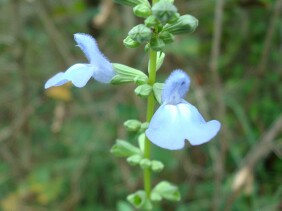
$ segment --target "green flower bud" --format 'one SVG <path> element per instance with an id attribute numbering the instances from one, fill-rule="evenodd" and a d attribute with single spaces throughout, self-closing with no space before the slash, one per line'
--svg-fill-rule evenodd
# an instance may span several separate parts
<path id="1" fill-rule="evenodd" d="M 175 38 L 174 37 L 170 32 L 166 31 L 162 31 L 161 33 L 160 31 L 159 38 L 163 40 L 165 44 L 171 43 L 173 42 Z"/>
<path id="2" fill-rule="evenodd" d="M 151 15 L 151 10 L 150 6 L 149 6 L 145 4 L 140 4 L 136 6 L 133 9 L 134 14 L 139 17 L 144 18 L 146 18 Z"/>
<path id="3" fill-rule="evenodd" d="M 149 6 L 149 2 L 146 0 L 114 0 L 114 2 L 122 5 L 132 6 L 133 7 L 139 4 L 148 4 Z"/>
<path id="4" fill-rule="evenodd" d="M 146 23 L 144 24 L 148 27 L 152 27 L 158 24 L 158 21 L 156 17 L 151 15 L 152 16 L 147 17 L 144 22 Z"/>
<path id="5" fill-rule="evenodd" d="M 177 8 L 171 3 L 165 0 L 161 0 L 155 4 L 154 5 L 152 8 L 152 13 L 160 22 L 164 24 L 168 22 L 174 18 L 175 18 L 175 14 L 177 13 Z"/>
<path id="6" fill-rule="evenodd" d="M 177 186 L 174 185 L 166 181 L 162 181 L 156 185 L 152 191 L 152 194 L 155 193 L 160 195 L 161 197 L 170 201 L 179 201 L 181 197 L 180 198 L 180 193 Z"/>
<path id="7" fill-rule="evenodd" d="M 139 85 L 140 84 L 144 84 L 148 82 L 148 76 L 144 73 L 141 71 L 130 67 L 125 65 L 116 63 L 112 63 L 113 66 L 116 73 L 117 73 L 113 78 L 111 81 L 112 84 L 121 84 L 131 82 L 133 82 Z"/>
<path id="8" fill-rule="evenodd" d="M 128 36 L 123 40 L 123 45 L 124 43 L 125 47 L 130 48 L 135 48 L 141 45 L 140 44 L 140 43 L 137 42 L 132 39 Z"/>
<path id="9" fill-rule="evenodd" d="M 162 199 L 161 195 L 155 192 L 152 192 L 150 196 L 150 199 L 155 202 L 158 202 L 162 200 Z"/>
<path id="10" fill-rule="evenodd" d="M 162 51 L 165 46 L 165 44 L 163 40 L 159 38 L 152 38 L 150 42 L 150 48 L 151 48 L 156 51 Z"/>
<path id="11" fill-rule="evenodd" d="M 161 172 L 163 170 L 164 166 L 165 165 L 161 162 L 159 161 L 155 161 L 155 160 L 151 162 L 151 167 L 152 171 L 157 172 Z"/>
<path id="12" fill-rule="evenodd" d="M 173 34 L 180 34 L 192 32 L 197 28 L 198 24 L 198 20 L 194 17 L 190 15 L 183 15 L 173 24 L 168 24 L 164 26 L 163 30 L 166 31 L 167 31 Z"/>
<path id="13" fill-rule="evenodd" d="M 140 128 L 142 124 L 140 121 L 132 119 L 133 120 L 128 120 L 125 122 L 124 123 L 125 128 L 129 131 L 134 132 L 139 131 Z"/>
<path id="14" fill-rule="evenodd" d="M 151 161 L 149 159 L 145 158 L 140 161 L 140 167 L 143 169 L 152 167 L 151 166 Z"/>
<path id="15" fill-rule="evenodd" d="M 135 92 L 137 96 L 145 97 L 149 96 L 152 90 L 152 86 L 151 86 L 147 84 L 144 84 L 139 86 L 133 91 Z"/>
<path id="16" fill-rule="evenodd" d="M 142 158 L 142 156 L 138 154 L 134 154 L 136 155 L 133 155 L 127 158 L 126 160 L 130 165 L 134 166 L 139 165 Z"/>
<path id="17" fill-rule="evenodd" d="M 127 142 L 123 140 L 118 139 L 116 144 L 111 148 L 111 153 L 118 157 L 128 157 L 136 154 L 140 154 L 141 153 L 140 149 Z"/>
<path id="18" fill-rule="evenodd" d="M 128 34 L 130 38 L 139 43 L 141 43 L 147 41 L 151 39 L 152 33 L 151 29 L 147 27 L 144 24 L 140 24 L 136 26 L 131 29 Z"/>
<path id="19" fill-rule="evenodd" d="M 138 208 L 138 209 L 143 207 L 146 202 L 146 193 L 143 191 L 138 191 L 134 193 L 127 196 L 127 200 L 136 208 Z"/>

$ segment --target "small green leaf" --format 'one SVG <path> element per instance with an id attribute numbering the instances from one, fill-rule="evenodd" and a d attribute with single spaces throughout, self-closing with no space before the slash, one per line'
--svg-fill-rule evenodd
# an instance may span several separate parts
<path id="1" fill-rule="evenodd" d="M 123 140 L 120 140 L 118 139 L 116 144 L 111 148 L 111 153 L 118 157 L 128 157 L 137 154 L 141 154 L 141 153 L 140 149 L 127 142 Z"/>
<path id="2" fill-rule="evenodd" d="M 155 97 L 159 104 L 163 103 L 162 102 L 162 94 L 164 83 L 155 83 L 153 86 L 153 92 Z"/>
<path id="3" fill-rule="evenodd" d="M 126 159 L 129 164 L 133 166 L 139 165 L 142 158 L 142 156 L 138 154 L 134 154 L 136 155 L 133 155 L 129 157 Z"/>
<path id="4" fill-rule="evenodd" d="M 139 131 L 140 128 L 142 124 L 139 120 L 130 119 L 132 120 L 126 120 L 128 121 L 124 122 L 124 125 L 127 130 L 131 132 L 134 132 Z"/>
<path id="5" fill-rule="evenodd" d="M 181 197 L 179 192 L 178 187 L 166 181 L 163 181 L 156 185 L 152 191 L 152 193 L 156 193 L 160 195 L 163 198 L 170 201 L 179 201 Z"/>
<path id="6" fill-rule="evenodd" d="M 149 96 L 152 90 L 152 86 L 151 86 L 147 84 L 144 84 L 139 86 L 133 91 L 135 92 L 137 96 L 145 97 Z"/>
<path id="7" fill-rule="evenodd" d="M 161 172 L 163 170 L 164 166 L 164 164 L 163 163 L 159 161 L 154 160 L 152 161 L 151 162 L 151 167 L 152 171 L 157 172 Z"/>
<path id="8" fill-rule="evenodd" d="M 143 169 L 150 168 L 151 166 L 151 161 L 149 159 L 145 158 L 141 160 L 140 163 L 140 167 Z"/>

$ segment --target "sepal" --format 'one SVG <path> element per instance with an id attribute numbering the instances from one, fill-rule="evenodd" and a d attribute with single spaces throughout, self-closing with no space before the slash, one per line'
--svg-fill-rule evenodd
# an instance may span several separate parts
<path id="1" fill-rule="evenodd" d="M 166 181 L 162 181 L 159 183 L 153 188 L 152 193 L 153 194 L 157 194 L 163 198 L 170 201 L 179 201 L 181 198 L 180 193 L 177 186 L 174 185 Z"/>
<path id="2" fill-rule="evenodd" d="M 160 70 L 159 69 L 163 63 L 165 57 L 165 53 L 163 52 L 159 52 L 161 51 L 157 52 L 157 61 L 156 70 Z"/>
<path id="3" fill-rule="evenodd" d="M 124 122 L 124 125 L 127 130 L 131 132 L 135 132 L 139 131 L 140 128 L 142 124 L 139 120 L 130 119 L 132 120 L 128 120 Z"/>
<path id="4" fill-rule="evenodd" d="M 141 153 L 140 149 L 127 142 L 123 140 L 118 139 L 116 142 L 116 144 L 112 147 L 110 152 L 114 154 L 115 156 L 120 157 L 129 157 L 136 154 L 141 154 Z"/>
<path id="5" fill-rule="evenodd" d="M 153 37 L 150 42 L 150 48 L 151 48 L 156 51 L 162 51 L 165 46 L 165 42 L 161 39 L 156 37 Z"/>
<path id="6" fill-rule="evenodd" d="M 151 167 L 151 161 L 149 159 L 145 158 L 140 161 L 140 166 L 142 169 L 146 169 Z"/>
<path id="7" fill-rule="evenodd" d="M 164 164 L 163 163 L 159 161 L 154 160 L 152 161 L 151 162 L 151 167 L 152 171 L 157 172 L 157 173 L 162 171 L 164 167 Z"/>
<path id="8" fill-rule="evenodd" d="M 194 32 L 198 25 L 198 20 L 194 17 L 190 15 L 182 15 L 184 16 L 180 16 L 180 18 L 173 24 L 168 24 L 164 26 L 163 31 L 167 31 L 173 34 L 180 34 Z"/>
<path id="9" fill-rule="evenodd" d="M 136 155 L 133 155 L 127 158 L 126 160 L 130 165 L 134 166 L 139 165 L 141 160 L 142 160 L 142 156 L 138 154 L 134 154 Z"/>
<path id="10" fill-rule="evenodd" d="M 145 84 L 138 86 L 134 91 L 137 96 L 145 97 L 149 96 L 152 91 L 152 86 L 151 86 L 148 84 Z"/>
<path id="11" fill-rule="evenodd" d="M 141 71 L 122 64 L 116 63 L 111 64 L 113 65 L 114 69 L 117 74 L 115 75 L 111 81 L 111 83 L 115 85 L 117 84 L 121 84 L 126 83 L 133 82 L 139 85 L 142 84 L 144 84 L 148 82 L 148 76 L 144 73 Z"/>
<path id="12" fill-rule="evenodd" d="M 147 210 L 151 210 L 153 207 L 151 201 L 147 199 L 145 191 L 141 190 L 140 190 L 136 192 L 127 196 L 127 199 L 135 208 L 140 209 Z"/>
<path id="13" fill-rule="evenodd" d="M 136 6 L 133 9 L 134 14 L 138 17 L 145 18 L 146 18 L 151 15 L 152 11 L 151 13 L 151 9 L 149 5 L 145 4 L 140 4 Z"/>
<path id="14" fill-rule="evenodd" d="M 175 38 L 174 35 L 167 31 L 162 31 L 161 33 L 160 31 L 159 38 L 163 40 L 165 44 L 168 44 L 174 42 Z"/>
<path id="15" fill-rule="evenodd" d="M 133 40 L 139 43 L 144 43 L 142 42 L 148 41 L 150 40 L 152 36 L 152 32 L 150 28 L 149 28 L 143 24 L 140 24 L 134 27 L 129 31 L 128 36 Z"/>
<path id="16" fill-rule="evenodd" d="M 127 36 L 123 41 L 123 45 L 124 44 L 126 48 L 135 48 L 141 45 L 140 44 L 140 43 L 133 40 L 131 37 Z"/>
<path id="17" fill-rule="evenodd" d="M 143 154 L 144 152 L 145 144 L 145 140 L 146 138 L 145 133 L 141 133 L 138 137 L 138 144 L 140 149 Z"/>
<path id="18" fill-rule="evenodd" d="M 155 98 L 158 102 L 160 105 L 162 102 L 162 93 L 164 85 L 164 83 L 155 83 L 153 86 L 153 91 Z"/>
<path id="19" fill-rule="evenodd" d="M 147 17 L 144 22 L 147 27 L 153 27 L 157 25 L 159 23 L 157 18 L 155 16 L 151 15 L 152 16 Z"/>

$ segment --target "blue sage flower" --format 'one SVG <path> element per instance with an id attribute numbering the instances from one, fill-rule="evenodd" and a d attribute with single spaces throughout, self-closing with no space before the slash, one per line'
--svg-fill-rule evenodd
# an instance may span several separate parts
<path id="1" fill-rule="evenodd" d="M 115 74 L 112 65 L 102 53 L 101 53 L 95 40 L 93 37 L 87 34 L 79 33 L 74 34 L 74 38 L 76 42 L 78 47 L 83 51 L 89 62 L 88 64 L 81 63 L 75 64 L 70 67 L 64 72 L 60 72 L 55 75 L 51 78 L 45 83 L 45 89 L 54 86 L 59 86 L 71 81 L 73 85 L 80 88 L 85 86 L 90 79 L 92 77 L 99 82 L 104 83 L 109 83 Z"/>
<path id="2" fill-rule="evenodd" d="M 146 132 L 146 134 L 150 141 L 158 146 L 166 149 L 175 150 L 182 149 L 185 144 L 185 140 L 189 141 L 191 145 L 199 145 L 207 142 L 213 138 L 217 134 L 220 129 L 221 125 L 219 121 L 213 120 L 206 122 L 196 107 L 195 107 L 183 99 L 189 88 L 190 83 L 190 79 L 186 73 L 181 70 L 174 70 L 166 81 L 164 87 L 162 94 L 162 104 L 153 116 Z"/>

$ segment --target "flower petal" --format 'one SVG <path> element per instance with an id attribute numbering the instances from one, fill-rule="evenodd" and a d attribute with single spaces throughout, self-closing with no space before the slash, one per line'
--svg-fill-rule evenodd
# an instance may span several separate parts
<path id="1" fill-rule="evenodd" d="M 184 147 L 185 138 L 185 134 L 183 132 L 183 128 L 185 128 L 182 124 L 181 119 L 179 119 L 179 114 L 180 114 L 176 106 L 174 105 L 166 104 L 162 104 L 156 112 L 151 120 L 151 121 L 148 128 L 145 132 L 150 141 L 160 147 L 172 150 L 175 150 L 180 149 Z"/>
<path id="2" fill-rule="evenodd" d="M 182 98 L 184 98 L 184 97 L 188 90 L 190 85 L 190 80 L 189 76 L 182 70 L 178 69 L 173 71 L 165 82 L 165 83 L 162 95 L 162 101 L 171 104 L 177 104 L 181 102 Z"/>
<path id="3" fill-rule="evenodd" d="M 102 83 L 109 83 L 115 74 L 112 65 L 105 56 L 101 53 L 95 40 L 93 37 L 87 34 L 79 33 L 74 34 L 74 38 L 80 48 L 84 53 L 91 64 L 97 66 L 97 68 L 93 76 L 96 80 Z"/>
<path id="4" fill-rule="evenodd" d="M 181 103 L 177 105 L 178 108 L 181 125 L 186 125 L 182 128 L 184 129 L 185 137 L 189 141 L 191 145 L 199 145 L 205 143 L 209 141 L 217 134 L 220 129 L 221 125 L 219 121 L 215 120 L 212 120 L 208 122 L 207 123 L 199 112 L 198 109 L 189 103 L 183 100 L 184 103 Z"/>
<path id="5" fill-rule="evenodd" d="M 65 79 L 64 72 L 60 72 L 58 73 L 48 80 L 45 84 L 44 88 L 47 89 L 53 86 L 59 86 L 64 84 L 68 82 L 69 81 Z"/>
<path id="6" fill-rule="evenodd" d="M 95 66 L 86 64 L 76 64 L 72 66 L 65 72 L 65 79 L 72 82 L 74 85 L 75 86 L 80 88 L 85 86 L 86 84 L 93 75 L 93 74 L 95 70 Z"/>
<path id="7" fill-rule="evenodd" d="M 78 88 L 84 87 L 91 77 L 92 77 L 95 70 L 95 67 L 91 65 L 83 64 L 76 64 L 72 66 L 65 72 L 61 72 L 57 74 L 48 80 L 45 85 L 45 89 L 46 89 L 53 86 L 59 86 L 70 81 L 75 85 L 73 86 L 80 87 Z"/>
<path id="8" fill-rule="evenodd" d="M 189 140 L 192 145 L 197 145 L 202 144 L 210 140 L 216 135 L 220 128 L 220 124 L 217 120 L 213 120 L 206 123 L 204 119 L 197 109 L 192 105 L 186 101 L 182 100 L 182 102 L 176 105 L 168 104 L 162 104 L 160 108 L 156 112 L 153 117 L 146 132 L 146 134 L 150 141 L 159 146 L 166 149 L 175 150 L 183 148 L 185 144 L 185 139 Z"/>

